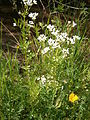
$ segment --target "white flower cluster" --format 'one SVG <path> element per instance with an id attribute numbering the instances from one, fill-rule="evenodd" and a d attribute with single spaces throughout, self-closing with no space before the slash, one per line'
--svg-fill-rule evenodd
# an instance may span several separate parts
<path id="1" fill-rule="evenodd" d="M 37 38 L 39 41 L 39 42 L 43 41 L 44 43 L 47 38 L 44 34 L 39 34 L 41 35 Z"/>
<path id="2" fill-rule="evenodd" d="M 43 86 L 45 84 L 46 80 L 45 76 L 43 74 L 40 79 L 40 77 L 37 78 L 37 80 L 41 80 Z"/>
<path id="3" fill-rule="evenodd" d="M 71 37 L 73 38 L 67 36 L 69 35 L 65 32 L 63 33 L 60 33 L 58 29 L 57 31 L 54 26 L 54 25 L 49 24 L 47 27 L 53 36 L 54 35 L 56 38 L 56 42 L 65 42 L 66 41 L 69 45 L 69 43 L 74 44 L 75 44 L 75 40 L 78 39 L 76 40 L 80 40 L 80 37 L 75 35 L 76 36 Z M 76 23 L 73 22 L 73 27 L 76 26 Z M 51 41 L 53 40 L 48 40 Z M 55 44 L 55 39 L 54 42 Z M 51 43 L 53 43 L 52 41 Z"/>
<path id="4" fill-rule="evenodd" d="M 42 51 L 42 54 L 46 54 L 50 49 L 51 48 L 55 49 L 56 48 L 61 48 L 61 46 L 60 45 L 64 42 L 66 42 L 67 45 L 72 44 L 72 45 L 75 44 L 75 40 L 80 40 L 81 38 L 80 37 L 75 35 L 76 36 L 68 37 L 68 36 L 67 32 L 60 32 L 60 31 L 56 29 L 54 25 L 49 24 L 47 27 L 47 28 L 50 32 L 53 38 L 49 38 L 43 34 L 42 34 L 37 38 L 39 41 L 40 42 L 45 42 L 47 39 L 47 42 L 49 46 L 44 48 Z M 69 53 L 69 48 L 65 49 L 63 48 L 62 50 L 63 58 L 67 56 Z M 76 23 L 73 22 L 73 27 L 76 26 Z"/>
<path id="5" fill-rule="evenodd" d="M 37 1 L 35 0 L 23 0 L 24 5 L 32 6 L 33 4 L 37 4 Z"/>
<path id="6" fill-rule="evenodd" d="M 31 19 L 32 17 L 32 20 L 35 20 L 38 15 L 38 13 L 34 12 L 36 13 L 31 13 L 28 15 Z"/>

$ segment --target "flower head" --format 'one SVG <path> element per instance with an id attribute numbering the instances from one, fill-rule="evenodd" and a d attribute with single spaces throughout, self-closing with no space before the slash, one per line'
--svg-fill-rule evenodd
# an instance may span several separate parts
<path id="1" fill-rule="evenodd" d="M 32 1 L 34 2 L 32 3 L 37 4 L 37 1 L 35 0 Z"/>
<path id="2" fill-rule="evenodd" d="M 16 23 L 13 23 L 14 28 L 16 25 L 17 27 Z"/>
<path id="3" fill-rule="evenodd" d="M 33 4 L 37 4 L 37 1 L 35 0 L 23 0 L 24 5 L 32 6 Z"/>
<path id="4" fill-rule="evenodd" d="M 47 47 L 42 50 L 42 54 L 46 54 L 50 49 L 51 48 Z"/>
<path id="5" fill-rule="evenodd" d="M 49 40 L 48 38 L 48 43 L 49 45 L 53 45 L 55 43 L 55 39 L 54 41 L 51 37 Z"/>
<path id="6" fill-rule="evenodd" d="M 34 22 L 33 21 L 29 21 L 29 22 L 28 26 L 33 27 L 34 27 Z"/>
<path id="7" fill-rule="evenodd" d="M 45 76 L 43 75 L 42 75 L 41 79 L 43 86 L 45 84 L 46 80 Z"/>
<path id="8" fill-rule="evenodd" d="M 41 35 L 37 38 L 39 41 L 39 42 L 43 41 L 44 43 L 47 38 L 44 34 L 39 34 Z"/>
<path id="9" fill-rule="evenodd" d="M 80 40 L 82 38 L 76 35 L 74 36 L 73 37 L 74 41 L 75 39 Z"/>
<path id="10" fill-rule="evenodd" d="M 77 24 L 73 21 L 72 27 L 75 27 Z"/>
<path id="11" fill-rule="evenodd" d="M 31 13 L 28 15 L 31 19 L 32 17 L 32 20 L 35 20 L 38 15 L 38 13 L 34 12 L 36 13 Z"/>
<path id="12" fill-rule="evenodd" d="M 78 100 L 78 96 L 76 95 L 72 92 L 69 96 L 69 101 L 73 103 L 77 100 Z"/>
<path id="13" fill-rule="evenodd" d="M 55 26 L 50 24 L 46 27 L 50 30 L 48 31 L 54 31 L 52 30 L 56 27 Z"/>

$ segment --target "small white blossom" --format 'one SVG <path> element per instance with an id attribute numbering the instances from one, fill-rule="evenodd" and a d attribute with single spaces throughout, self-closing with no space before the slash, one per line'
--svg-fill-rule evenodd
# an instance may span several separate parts
<path id="1" fill-rule="evenodd" d="M 69 47 L 68 49 L 64 49 L 64 47 L 62 51 L 63 55 L 63 59 L 64 58 L 69 54 Z"/>
<path id="2" fill-rule="evenodd" d="M 77 24 L 73 21 L 72 27 L 75 27 Z"/>
<path id="3" fill-rule="evenodd" d="M 68 24 L 71 24 L 71 21 L 68 21 Z"/>
<path id="4" fill-rule="evenodd" d="M 59 31 L 57 29 L 55 32 L 55 27 L 51 33 L 52 34 L 56 36 L 57 36 Z"/>
<path id="5" fill-rule="evenodd" d="M 35 20 L 38 15 L 38 13 L 34 12 L 36 13 L 30 13 L 28 16 L 34 20 Z"/>
<path id="6" fill-rule="evenodd" d="M 29 22 L 28 26 L 33 27 L 34 27 L 34 22 L 33 21 L 29 21 Z"/>
<path id="7" fill-rule="evenodd" d="M 56 37 L 56 41 L 65 41 L 65 40 L 62 35 L 57 35 Z"/>
<path id="8" fill-rule="evenodd" d="M 71 38 L 69 39 L 71 43 L 71 44 L 75 44 L 75 39 Z"/>
<path id="9" fill-rule="evenodd" d="M 61 89 L 62 91 L 64 88 L 64 86 L 62 86 Z"/>
<path id="10" fill-rule="evenodd" d="M 56 42 L 55 42 L 52 47 L 52 48 L 56 49 L 54 48 L 60 48 L 60 45 Z"/>
<path id="11" fill-rule="evenodd" d="M 63 48 L 62 52 L 65 53 L 69 54 L 69 49 L 70 48 L 66 49 Z"/>
<path id="12" fill-rule="evenodd" d="M 23 0 L 24 5 L 32 6 L 33 4 L 37 4 L 37 1 L 35 0 Z"/>
<path id="13" fill-rule="evenodd" d="M 51 48 L 47 47 L 42 50 L 42 54 L 46 54 L 50 49 Z"/>
<path id="14" fill-rule="evenodd" d="M 37 1 L 35 0 L 32 1 L 34 2 L 32 3 L 37 4 Z"/>
<path id="15" fill-rule="evenodd" d="M 37 38 L 39 41 L 39 42 L 43 41 L 44 43 L 47 38 L 44 34 L 39 34 L 41 35 Z"/>
<path id="16" fill-rule="evenodd" d="M 66 33 L 61 33 L 61 34 L 63 38 L 67 38 L 68 34 L 65 32 Z"/>
<path id="17" fill-rule="evenodd" d="M 16 25 L 17 27 L 16 23 L 13 23 L 14 28 Z"/>
<path id="18" fill-rule="evenodd" d="M 29 24 L 33 25 L 35 23 L 33 21 L 29 21 Z"/>
<path id="19" fill-rule="evenodd" d="M 18 14 L 20 15 L 21 13 L 19 10 Z"/>
<path id="20" fill-rule="evenodd" d="M 54 44 L 55 42 L 56 41 L 50 38 L 48 41 L 48 43 L 50 46 Z"/>
<path id="21" fill-rule="evenodd" d="M 44 85 L 46 81 L 46 79 L 44 75 L 42 75 L 41 80 L 42 84 Z"/>
<path id="22" fill-rule="evenodd" d="M 49 24 L 47 27 L 49 30 L 49 31 L 53 31 L 54 27 L 55 29 L 54 25 Z"/>
<path id="23" fill-rule="evenodd" d="M 32 6 L 33 4 L 32 0 L 29 0 L 26 2 L 28 6 Z"/>
<path id="24" fill-rule="evenodd" d="M 74 35 L 76 36 L 73 36 L 74 41 L 76 39 L 80 40 L 81 38 L 81 37 Z"/>
<path id="25" fill-rule="evenodd" d="M 39 82 L 40 78 L 40 77 L 38 77 L 37 79 Z"/>

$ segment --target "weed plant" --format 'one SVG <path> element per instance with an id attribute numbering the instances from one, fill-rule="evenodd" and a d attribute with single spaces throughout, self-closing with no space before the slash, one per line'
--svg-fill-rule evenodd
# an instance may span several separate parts
<path id="1" fill-rule="evenodd" d="M 90 75 L 89 64 L 86 60 L 83 48 L 84 41 L 88 38 L 81 34 L 80 29 L 79 18 L 77 22 L 73 21 L 66 21 L 64 25 L 55 15 L 52 21 L 48 18 L 47 25 L 41 22 L 37 23 L 35 21 L 37 17 L 38 20 L 38 13 L 30 13 L 30 9 L 34 4 L 38 4 L 36 0 L 31 1 L 27 0 L 23 0 L 24 5 L 24 9 L 18 13 L 21 17 L 12 25 L 19 27 L 21 31 L 21 35 L 16 48 L 16 53 L 11 54 L 9 51 L 6 54 L 1 48 L 0 53 L 0 119 L 3 120 L 89 120 L 89 83 Z M 20 62 L 19 57 L 22 56 L 22 60 Z M 26 18 L 29 16 L 30 20 Z M 88 51 L 88 45 L 87 47 L 86 51 Z"/>

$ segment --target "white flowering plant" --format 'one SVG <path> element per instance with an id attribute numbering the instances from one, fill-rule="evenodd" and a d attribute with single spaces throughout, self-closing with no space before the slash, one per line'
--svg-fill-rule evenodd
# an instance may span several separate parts
<path id="1" fill-rule="evenodd" d="M 19 42 L 18 40 L 18 45 L 16 49 L 16 54 L 12 56 L 8 52 L 4 59 L 3 54 L 5 53 L 0 53 L 0 80 L 1 78 L 0 85 L 0 114 L 1 120 L 5 119 L 12 120 L 65 120 L 71 120 L 75 119 L 80 120 L 86 119 L 85 115 L 87 107 L 85 105 L 88 101 L 87 97 L 89 93 L 88 92 L 89 73 L 88 65 L 84 56 L 83 47 L 83 42 L 85 38 L 84 35 L 81 35 L 79 29 L 78 31 L 79 25 L 76 20 L 69 21 L 67 20 L 64 25 L 57 16 L 53 16 L 53 20 L 48 18 L 47 23 L 37 22 L 36 23 L 36 19 L 38 19 L 39 13 L 35 12 L 31 12 L 31 8 L 33 5 L 37 5 L 38 0 L 23 0 L 24 9 L 18 12 L 20 16 L 19 20 L 14 20 L 13 27 L 19 27 L 21 32 Z"/>

